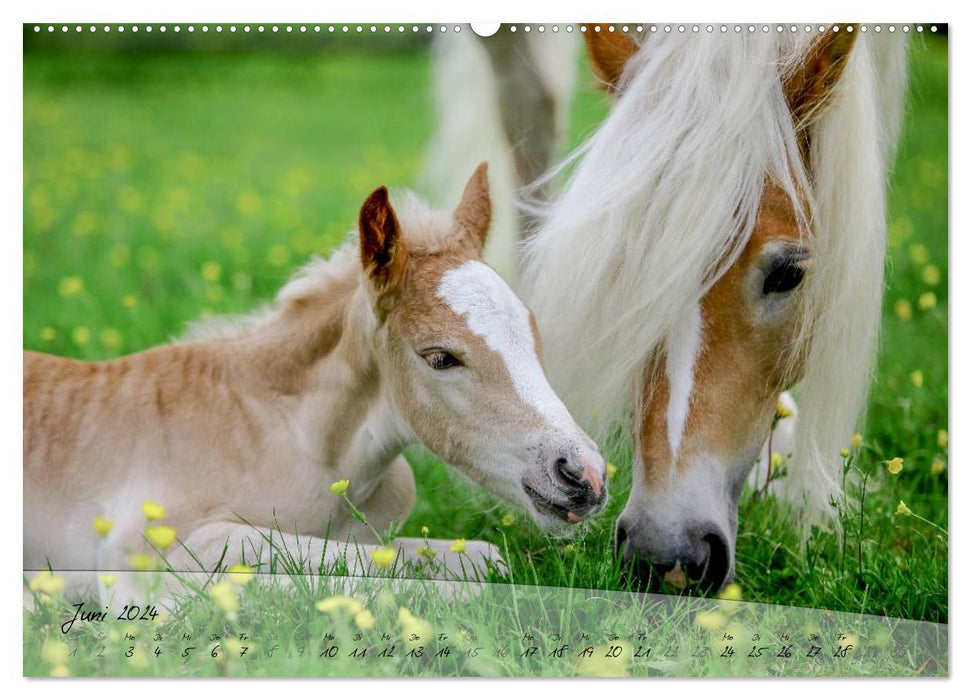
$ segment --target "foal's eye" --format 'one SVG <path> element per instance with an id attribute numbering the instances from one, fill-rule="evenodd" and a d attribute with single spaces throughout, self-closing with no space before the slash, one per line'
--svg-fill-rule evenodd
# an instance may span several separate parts
<path id="1" fill-rule="evenodd" d="M 765 277 L 762 288 L 763 295 L 775 293 L 784 293 L 795 289 L 803 280 L 805 270 L 802 264 L 797 260 L 781 260 L 778 264 L 772 266 Z"/>
<path id="2" fill-rule="evenodd" d="M 446 370 L 455 367 L 462 366 L 462 362 L 452 354 L 443 350 L 436 349 L 422 353 L 422 357 L 431 368 L 437 370 Z"/>

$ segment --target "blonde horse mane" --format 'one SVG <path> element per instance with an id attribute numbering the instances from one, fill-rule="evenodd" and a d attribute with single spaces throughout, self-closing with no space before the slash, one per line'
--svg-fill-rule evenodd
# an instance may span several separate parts
<path id="1" fill-rule="evenodd" d="M 808 349 L 808 366 L 799 391 L 800 418 L 786 489 L 812 521 L 821 521 L 840 485 L 840 448 L 847 444 L 862 411 L 878 332 L 883 286 L 886 180 L 897 134 L 906 74 L 905 37 L 860 35 L 828 106 L 813 116 L 811 166 L 805 168 L 781 82 L 805 56 L 814 37 L 800 34 L 683 35 L 652 33 L 627 66 L 620 85 L 622 96 L 598 130 L 549 177 L 573 168 L 564 192 L 552 204 L 534 211 L 545 223 L 525 247 L 524 295 L 537 315 L 553 386 L 576 417 L 602 440 L 618 428 L 629 431 L 632 388 L 641 386 L 645 364 L 744 247 L 752 233 L 767 179 L 787 193 L 813 247 L 816 270 L 804 294 L 802 341 Z"/>

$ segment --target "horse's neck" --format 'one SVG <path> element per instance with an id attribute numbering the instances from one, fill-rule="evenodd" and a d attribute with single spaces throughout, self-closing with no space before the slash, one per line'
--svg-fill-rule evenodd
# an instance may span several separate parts
<path id="1" fill-rule="evenodd" d="M 414 439 L 408 426 L 401 418 L 390 395 L 390 388 L 380 369 L 377 324 L 363 288 L 355 284 L 348 284 L 286 305 L 254 332 L 249 341 L 260 383 L 268 386 L 273 394 L 283 394 L 293 399 L 285 401 L 288 423 L 297 434 L 300 452 L 337 478 L 355 479 L 362 488 L 368 481 L 376 484 L 393 459 Z"/>

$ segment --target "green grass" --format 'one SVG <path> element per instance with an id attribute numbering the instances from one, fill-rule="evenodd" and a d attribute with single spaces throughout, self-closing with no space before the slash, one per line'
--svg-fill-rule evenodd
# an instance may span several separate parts
<path id="1" fill-rule="evenodd" d="M 246 311 L 272 296 L 296 267 L 313 252 L 327 253 L 353 225 L 360 202 L 377 184 L 408 185 L 416 182 L 432 123 L 429 62 L 426 53 L 124 53 L 29 51 L 24 58 L 24 348 L 86 359 L 106 359 L 166 342 L 201 315 Z M 947 471 L 931 473 L 932 460 L 948 458 L 937 432 L 947 428 L 947 46 L 937 39 L 912 45 L 913 72 L 907 119 L 890 196 L 891 242 L 882 343 L 862 446 L 852 467 L 870 473 L 862 514 L 850 505 L 845 541 L 820 532 L 804 546 L 778 503 L 745 498 L 741 504 L 737 575 L 746 600 L 947 622 Z M 512 580 L 517 583 L 622 590 L 621 572 L 613 559 L 612 529 L 630 488 L 630 454 L 622 448 L 609 456 L 619 467 L 608 510 L 570 543 L 546 538 L 527 519 L 452 474 L 440 462 L 417 449 L 409 452 L 418 479 L 418 501 L 403 533 L 414 537 L 427 525 L 433 537 L 485 538 L 506 547 Z M 573 137 L 588 133 L 607 109 L 602 94 L 585 90 L 574 108 Z M 882 462 L 897 455 L 905 460 L 904 472 L 892 477 Z M 940 527 L 893 513 L 901 499 L 916 514 Z M 934 308 L 920 308 L 919 297 L 933 291 Z M 911 314 L 897 313 L 899 301 L 910 304 Z"/>

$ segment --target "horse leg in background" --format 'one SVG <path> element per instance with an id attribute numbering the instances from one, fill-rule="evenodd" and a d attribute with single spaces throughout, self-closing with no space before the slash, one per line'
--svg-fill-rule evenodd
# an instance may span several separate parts
<path id="1" fill-rule="evenodd" d="M 482 41 L 495 74 L 502 124 L 509 143 L 512 147 L 518 187 L 533 183 L 549 169 L 556 155 L 558 136 L 557 111 L 557 97 L 544 79 L 536 62 L 532 48 L 534 39 L 522 32 L 513 33 L 501 28 L 498 33 Z M 518 228 L 521 239 L 526 239 L 537 223 L 530 214 L 520 211 Z M 542 182 L 530 193 L 543 203 L 550 197 L 550 182 Z"/>

